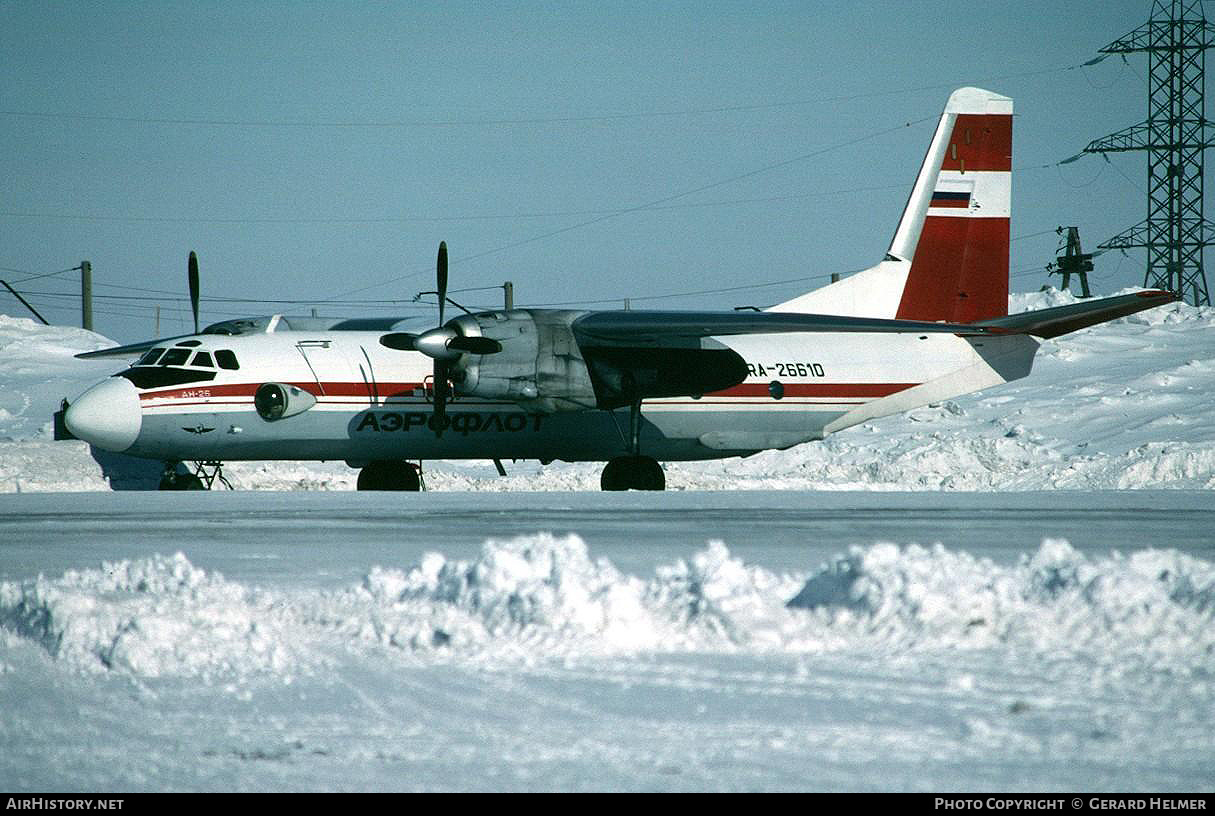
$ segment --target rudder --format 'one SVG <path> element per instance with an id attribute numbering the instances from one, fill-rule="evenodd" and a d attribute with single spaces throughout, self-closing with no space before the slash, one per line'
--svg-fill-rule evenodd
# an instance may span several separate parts
<path id="1" fill-rule="evenodd" d="M 896 316 L 900 319 L 969 323 L 1007 314 L 1011 185 L 1012 99 L 977 88 L 961 88 L 951 95 L 926 161 L 935 163 L 935 174 L 922 172 L 889 251 L 892 256 L 912 260 Z"/>

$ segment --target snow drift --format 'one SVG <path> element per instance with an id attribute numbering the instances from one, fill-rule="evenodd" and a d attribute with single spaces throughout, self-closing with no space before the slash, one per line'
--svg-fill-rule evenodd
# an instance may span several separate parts
<path id="1" fill-rule="evenodd" d="M 41 645 L 53 658 L 83 670 L 107 669 L 144 677 L 234 675 L 267 670 L 283 672 L 288 666 L 292 643 L 269 597 L 200 570 L 179 553 L 174 556 L 104 564 L 100 569 L 73 570 L 54 580 L 39 578 L 20 584 L 0 582 L 0 626 Z"/>
<path id="2" fill-rule="evenodd" d="M 1080 658 L 1095 670 L 1118 674 L 1138 669 L 1207 676 L 1215 667 L 1215 565 L 1174 551 L 1145 549 L 1127 556 L 1086 557 L 1061 540 L 1045 540 L 1036 554 L 1006 568 L 962 552 L 882 543 L 853 549 L 809 574 L 778 574 L 733 558 L 722 543 L 712 543 L 691 558 L 661 567 L 648 580 L 622 573 L 606 559 L 592 559 L 581 537 L 540 534 L 484 543 L 479 558 L 455 561 L 433 552 L 408 569 L 373 567 L 359 584 L 339 591 L 259 589 L 232 582 L 194 566 L 180 553 L 69 571 L 59 578 L 0 583 L 0 628 L 40 646 L 55 660 L 83 672 L 113 672 L 138 677 L 186 676 L 214 679 L 260 675 L 286 677 L 324 666 L 337 649 L 416 662 L 489 661 L 496 665 L 564 658 L 675 652 L 781 654 L 878 654 L 996 652 L 1041 659 Z"/>

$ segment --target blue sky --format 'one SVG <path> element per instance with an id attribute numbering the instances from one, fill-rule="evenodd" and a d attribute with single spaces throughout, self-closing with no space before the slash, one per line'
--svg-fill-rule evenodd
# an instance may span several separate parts
<path id="1" fill-rule="evenodd" d="M 1142 55 L 1080 68 L 1099 48 L 1148 20 L 1147 0 L 1067 4 L 1044 2 L 697 3 L 23 2 L 0 3 L 0 275 L 11 282 L 92 261 L 97 330 L 124 342 L 150 337 L 158 304 L 163 335 L 186 329 L 185 260 L 196 249 L 203 271 L 203 321 L 265 313 L 410 314 L 414 293 L 432 287 L 437 242 L 450 245 L 452 290 L 514 283 L 518 305 L 605 301 L 587 307 L 712 308 L 775 303 L 881 259 L 949 89 L 975 83 L 1015 98 L 1012 287 L 1036 290 L 1056 249 L 1055 226 L 1077 224 L 1088 248 L 1145 218 L 1146 164 L 1139 154 L 1056 165 L 1094 139 L 1146 118 L 1146 61 Z M 52 322 L 78 323 L 78 278 L 68 273 L 18 285 Z M 1092 283 L 1099 294 L 1142 283 L 1143 254 L 1099 256 Z M 500 291 L 452 294 L 472 307 L 500 305 Z M 755 288 L 651 299 L 646 298 L 777 282 Z M 302 301 L 296 304 L 237 303 L 214 298 Z M 27 314 L 5 293 L 0 313 Z"/>

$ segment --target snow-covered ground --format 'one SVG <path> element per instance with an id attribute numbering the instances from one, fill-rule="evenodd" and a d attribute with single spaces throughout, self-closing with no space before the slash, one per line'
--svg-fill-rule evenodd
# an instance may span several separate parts
<path id="1" fill-rule="evenodd" d="M 503 480 L 485 463 L 428 463 L 429 494 L 353 493 L 353 472 L 338 464 L 236 463 L 228 471 L 238 493 L 122 492 L 156 474 L 50 436 L 50 412 L 117 366 L 72 359 L 73 352 L 108 344 L 97 335 L 0 316 L 0 492 L 0 612 L 0 790 L 319 789 L 554 789 L 1215 790 L 1215 535 L 1210 534 L 1215 465 L 1213 311 L 1175 305 L 1046 343 L 1028 380 L 844 432 L 823 442 L 735 461 L 668 466 L 668 494 L 598 494 L 596 465 L 516 465 Z M 1069 296 L 1046 292 L 1013 299 L 1022 309 L 1063 303 Z"/>
<path id="2" fill-rule="evenodd" d="M 1043 343 L 1029 378 L 984 392 L 849 429 L 823 441 L 741 459 L 666 465 L 669 489 L 960 490 L 1012 490 L 1180 488 L 1215 489 L 1215 412 L 1209 409 L 1215 389 L 1215 309 L 1174 304 Z M 0 316 L 0 492 L 92 490 L 146 486 L 158 476 L 158 468 L 121 457 L 93 455 L 84 443 L 51 442 L 50 416 L 63 396 L 70 399 L 120 366 L 113 361 L 78 361 L 71 354 L 111 344 L 103 338 L 77 329 L 38 326 L 29 320 Z M 596 490 L 600 464 L 508 464 L 509 476 L 500 479 L 489 462 L 428 462 L 427 485 L 438 490 Z M 357 473 L 340 463 L 230 463 L 225 472 L 237 489 L 296 490 L 352 490 Z M 1069 293 L 1049 291 L 1012 296 L 1010 306 L 1014 312 L 1075 302 Z"/>
<path id="3" fill-rule="evenodd" d="M 0 510 L 0 788 L 29 790 L 230 789 L 582 789 L 1211 790 L 1215 781 L 1215 577 L 1205 492 L 994 494 L 957 493 L 412 494 L 388 504 L 368 493 L 104 493 L 2 497 Z M 885 544 L 872 531 L 918 513 L 929 538 L 906 533 Z M 1051 529 L 1086 540 L 1079 547 L 1042 534 Z"/>

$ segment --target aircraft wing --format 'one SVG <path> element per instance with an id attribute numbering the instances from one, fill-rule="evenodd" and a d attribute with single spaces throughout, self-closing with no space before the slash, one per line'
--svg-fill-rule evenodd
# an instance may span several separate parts
<path id="1" fill-rule="evenodd" d="M 705 337 L 750 334 L 837 332 L 874 333 L 943 333 L 967 336 L 1027 334 L 1043 338 L 1050 338 L 1179 300 L 1178 296 L 1167 291 L 1151 290 L 990 319 L 968 324 L 810 314 L 759 312 L 610 311 L 588 313 L 574 320 L 572 327 L 581 347 L 686 347 Z"/>
<path id="2" fill-rule="evenodd" d="M 173 337 L 163 338 L 80 353 L 73 356 L 78 359 L 127 358 L 138 357 L 154 346 L 169 344 L 178 339 L 195 336 L 188 334 Z"/>
<path id="3" fill-rule="evenodd" d="M 706 337 L 751 334 L 804 333 L 809 332 L 944 333 L 970 336 L 1010 333 L 1003 327 L 826 315 L 764 312 L 605 311 L 588 313 L 574 320 L 571 327 L 581 347 L 685 346 Z"/>
<path id="4" fill-rule="evenodd" d="M 893 333 L 991 335 L 1008 333 L 1005 329 L 943 323 L 791 313 L 748 312 L 615 311 L 586 313 L 574 319 L 570 327 L 589 369 L 598 407 L 613 408 L 630 404 L 635 399 L 698 395 L 727 389 L 747 379 L 748 366 L 736 351 L 705 340 L 715 337 L 751 334 L 866 332 Z"/>
<path id="5" fill-rule="evenodd" d="M 1064 306 L 1006 316 L 978 322 L 975 326 L 1031 335 L 1047 339 L 1172 302 L 1180 299 L 1175 293 L 1156 290 L 1151 290 L 1095 300 L 1088 300 Z"/>

